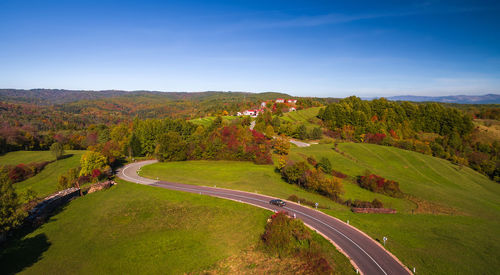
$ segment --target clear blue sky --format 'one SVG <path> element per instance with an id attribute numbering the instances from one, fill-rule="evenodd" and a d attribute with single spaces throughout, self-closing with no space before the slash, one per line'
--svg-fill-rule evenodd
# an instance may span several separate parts
<path id="1" fill-rule="evenodd" d="M 278 1 L 147 1 L 69 1 L 56 1 L 0 0 L 0 88 L 33 88 L 153 90 L 170 91 L 200 91 L 211 90 L 259 92 L 270 91 L 282 92 L 303 96 L 385 96 L 401 94 L 434 95 L 500 93 L 500 4 L 496 1 Z"/>

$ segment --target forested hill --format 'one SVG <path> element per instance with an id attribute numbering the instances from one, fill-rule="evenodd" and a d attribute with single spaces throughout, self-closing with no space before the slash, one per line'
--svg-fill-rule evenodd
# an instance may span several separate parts
<path id="1" fill-rule="evenodd" d="M 387 99 L 393 101 L 402 101 L 425 102 L 434 102 L 447 103 L 470 104 L 500 104 L 500 94 L 488 94 L 486 95 L 465 95 L 443 96 L 439 97 L 425 96 L 414 96 L 408 95 L 388 97 Z"/>
<path id="2" fill-rule="evenodd" d="M 233 92 L 208 91 L 206 92 L 170 92 L 148 91 L 133 91 L 111 90 L 94 91 L 84 90 L 45 89 L 32 89 L 28 90 L 16 89 L 0 89 L 0 101 L 12 103 L 27 103 L 41 105 L 46 105 L 61 104 L 86 100 L 93 100 L 105 98 L 124 97 L 148 97 L 153 99 L 176 100 L 185 100 L 198 101 L 224 99 L 238 99 L 243 100 L 247 98 L 263 100 L 274 99 L 278 97 L 287 98 L 291 98 L 291 96 L 286 94 L 269 92 L 263 93 Z"/>

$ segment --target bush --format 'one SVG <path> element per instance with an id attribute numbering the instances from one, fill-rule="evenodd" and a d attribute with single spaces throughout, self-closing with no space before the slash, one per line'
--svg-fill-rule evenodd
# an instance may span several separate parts
<path id="1" fill-rule="evenodd" d="M 330 173 L 332 171 L 332 167 L 331 163 L 328 158 L 324 157 L 323 156 L 318 164 L 318 167 L 321 168 L 322 171 L 326 173 Z"/>
<path id="2" fill-rule="evenodd" d="M 332 169 L 332 170 L 331 174 L 335 177 L 343 179 L 349 177 L 345 174 L 343 174 L 343 173 Z"/>
<path id="3" fill-rule="evenodd" d="M 402 197 L 403 194 L 399 188 L 399 184 L 395 181 L 386 179 L 380 176 L 373 174 L 369 174 L 364 176 L 360 176 L 358 179 L 358 183 L 361 188 L 367 189 L 373 192 L 386 194 L 392 197 Z"/>
<path id="4" fill-rule="evenodd" d="M 266 251 L 271 254 L 279 256 L 281 258 L 289 256 L 300 256 L 307 264 L 307 269 L 311 270 L 313 274 L 328 274 L 333 272 L 333 269 L 327 259 L 319 244 L 314 241 L 310 232 L 300 220 L 289 218 L 286 212 L 278 212 L 272 216 L 271 220 L 266 226 L 265 233 L 261 236 Z"/>
<path id="5" fill-rule="evenodd" d="M 344 202 L 345 205 L 349 207 L 358 208 L 383 208 L 383 203 L 377 199 L 375 198 L 372 202 L 359 200 L 358 199 L 354 200 L 354 202 L 350 199 Z"/>

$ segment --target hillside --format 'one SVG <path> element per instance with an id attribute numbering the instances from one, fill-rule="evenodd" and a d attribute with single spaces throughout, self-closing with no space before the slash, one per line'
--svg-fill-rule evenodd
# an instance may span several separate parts
<path id="1" fill-rule="evenodd" d="M 436 102 L 447 103 L 470 104 L 500 104 L 500 94 L 488 94 L 486 95 L 461 95 L 441 96 L 437 97 L 431 96 L 417 96 L 407 95 L 387 97 L 387 99 L 395 101 L 402 101 L 425 102 Z"/>
<path id="2" fill-rule="evenodd" d="M 309 127 L 317 126 L 317 123 L 319 119 L 317 117 L 319 110 L 323 107 L 311 107 L 313 108 L 309 108 L 301 110 L 285 113 L 280 119 L 284 121 L 290 122 L 294 124 L 303 124 Z"/>
<path id="3" fill-rule="evenodd" d="M 224 273 L 230 257 L 233 266 L 239 264 L 248 272 L 257 274 L 266 271 L 274 273 L 291 274 L 296 272 L 293 259 L 285 259 L 281 261 L 262 252 L 257 247 L 267 219 L 272 212 L 255 207 L 232 201 L 122 182 L 108 190 L 91 194 L 73 201 L 46 224 L 13 243 L 5 250 L 0 251 L 0 264 L 4 273 L 41 274 L 60 273 L 103 274 L 143 273 L 154 274 L 170 274 L 201 273 L 205 270 L 212 270 L 216 273 Z M 352 272 L 349 262 L 328 243 L 324 239 L 320 242 L 336 263 L 336 270 L 343 274 Z"/>
<path id="4" fill-rule="evenodd" d="M 66 152 L 67 157 L 49 164 L 38 174 L 33 177 L 13 185 L 18 193 L 23 193 L 29 188 L 36 192 L 38 197 L 44 197 L 57 191 L 58 176 L 64 174 L 71 168 L 78 167 L 80 164 L 81 155 L 86 151 L 70 150 Z M 25 164 L 33 162 L 46 161 L 54 160 L 53 154 L 49 151 L 16 151 L 0 156 L 0 165 L 10 165 Z"/>
<path id="5" fill-rule="evenodd" d="M 319 160 L 323 155 L 331 161 L 333 168 L 354 177 L 363 174 L 366 169 L 390 179 L 398 181 L 403 192 L 409 194 L 408 198 L 397 199 L 374 193 L 361 188 L 348 180 L 344 181 L 345 193 L 342 198 L 369 200 L 376 198 L 383 201 L 384 205 L 399 210 L 397 215 L 354 214 L 349 209 L 326 198 L 306 191 L 284 182 L 271 166 L 254 165 L 249 163 L 200 161 L 161 163 L 143 167 L 140 175 L 191 184 L 213 186 L 261 193 L 286 198 L 292 193 L 331 209 L 321 209 L 326 213 L 344 220 L 349 220 L 351 224 L 368 233 L 372 238 L 381 240 L 384 235 L 390 239 L 386 247 L 391 251 L 409 267 L 415 267 L 424 274 L 447 274 L 494 273 L 494 267 L 499 265 L 500 238 L 498 240 L 500 224 L 497 219 L 500 213 L 500 186 L 478 173 L 466 167 L 460 169 L 447 161 L 417 153 L 396 148 L 368 144 L 344 143 L 338 145 L 344 155 L 335 152 L 332 145 L 314 145 L 304 148 L 292 148 L 291 159 L 300 160 L 312 155 Z"/>

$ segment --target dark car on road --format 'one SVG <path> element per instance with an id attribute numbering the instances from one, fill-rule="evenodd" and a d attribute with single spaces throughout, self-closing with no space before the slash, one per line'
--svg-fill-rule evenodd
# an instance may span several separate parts
<path id="1" fill-rule="evenodd" d="M 274 199 L 270 201 L 270 204 L 275 205 L 280 207 L 284 207 L 286 204 L 286 202 L 280 199 Z"/>

